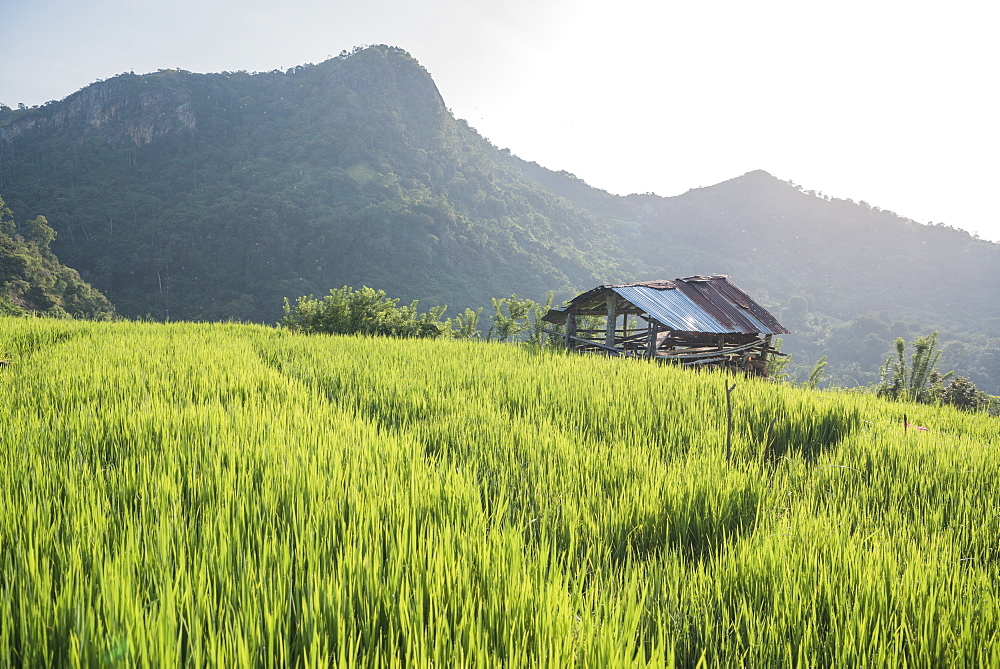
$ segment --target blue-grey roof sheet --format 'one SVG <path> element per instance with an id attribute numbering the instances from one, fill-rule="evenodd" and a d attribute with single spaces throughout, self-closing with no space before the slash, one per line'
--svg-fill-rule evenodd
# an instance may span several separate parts
<path id="1" fill-rule="evenodd" d="M 608 291 L 612 291 L 663 326 L 675 331 L 711 333 L 782 334 L 789 333 L 771 314 L 722 275 L 713 275 L 671 280 L 660 280 L 618 285 L 603 285 L 579 295 L 571 301 L 569 306 L 550 310 L 543 320 L 560 323 L 565 321 L 565 312 L 575 308 L 591 314 Z"/>
<path id="2" fill-rule="evenodd" d="M 647 313 L 663 325 L 677 331 L 720 333 L 733 331 L 725 327 L 678 289 L 661 290 L 639 285 L 627 285 L 611 288 L 619 295 Z"/>

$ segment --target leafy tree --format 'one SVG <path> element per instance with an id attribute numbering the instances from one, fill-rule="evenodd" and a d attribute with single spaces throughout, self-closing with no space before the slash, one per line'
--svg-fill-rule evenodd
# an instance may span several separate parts
<path id="1" fill-rule="evenodd" d="M 933 393 L 930 384 L 942 352 L 937 348 L 938 332 L 926 336 L 919 337 L 912 342 L 913 352 L 908 363 L 906 355 L 907 344 L 902 337 L 895 339 L 895 355 L 890 355 L 880 370 L 882 380 L 876 389 L 878 395 L 894 400 L 931 401 Z M 940 378 L 945 379 L 949 377 L 950 373 Z"/>
<path id="2" fill-rule="evenodd" d="M 56 231 L 48 225 L 48 222 L 44 216 L 40 215 L 24 223 L 22 235 L 26 241 L 35 245 L 40 251 L 49 252 L 49 246 L 57 235 Z"/>
<path id="3" fill-rule="evenodd" d="M 0 296 L 0 316 L 24 316 L 26 313 L 23 308 L 11 301 L 8 297 Z"/>
<path id="4" fill-rule="evenodd" d="M 993 403 L 989 395 L 979 390 L 967 377 L 957 376 L 943 390 L 940 397 L 941 402 L 968 411 L 988 410 Z"/>
<path id="5" fill-rule="evenodd" d="M 545 323 L 542 319 L 547 312 L 551 309 L 554 297 L 554 291 L 549 291 L 546 296 L 546 302 L 543 304 L 534 304 L 530 314 L 529 334 L 528 343 L 538 345 L 544 344 L 546 340 L 545 334 L 543 330 Z"/>
<path id="6" fill-rule="evenodd" d="M 492 298 L 492 304 L 495 312 L 491 317 L 492 325 L 488 334 L 488 338 L 506 342 L 512 342 L 529 327 L 527 320 L 531 307 L 534 303 L 530 299 L 520 298 L 513 294 L 508 298 Z"/>
<path id="7" fill-rule="evenodd" d="M 516 294 L 506 298 L 492 298 L 494 313 L 491 317 L 492 325 L 488 334 L 489 338 L 507 342 L 522 340 L 522 334 L 527 333 L 527 342 L 531 344 L 540 345 L 544 343 L 545 339 L 543 331 L 544 324 L 541 319 L 550 308 L 554 298 L 554 293 L 550 291 L 544 304 L 540 304 L 528 298 L 518 298 Z"/>
<path id="8" fill-rule="evenodd" d="M 12 235 L 16 230 L 16 226 L 14 222 L 13 213 L 3 200 L 4 199 L 0 198 L 0 235 Z"/>
<path id="9" fill-rule="evenodd" d="M 482 311 L 481 307 L 475 310 L 468 308 L 461 314 L 452 319 L 453 327 L 453 337 L 460 339 L 476 339 L 480 337 L 481 333 L 478 327 Z"/>

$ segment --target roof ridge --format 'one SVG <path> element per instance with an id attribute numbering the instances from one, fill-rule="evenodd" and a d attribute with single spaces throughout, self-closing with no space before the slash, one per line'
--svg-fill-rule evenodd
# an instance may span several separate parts
<path id="1" fill-rule="evenodd" d="M 668 280 L 661 279 L 656 280 L 615 284 L 607 284 L 601 287 L 606 288 L 617 288 L 635 286 L 642 286 L 662 290 L 667 290 L 676 288 L 676 280 Z"/>

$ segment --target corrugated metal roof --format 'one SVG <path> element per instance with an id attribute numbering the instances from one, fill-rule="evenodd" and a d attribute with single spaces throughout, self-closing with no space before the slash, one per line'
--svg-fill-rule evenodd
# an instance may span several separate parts
<path id="1" fill-rule="evenodd" d="M 658 322 L 676 331 L 706 332 L 729 332 L 734 330 L 727 329 L 680 290 L 660 290 L 638 285 L 627 285 L 610 288 L 616 293 L 649 315 Z"/>
<path id="2" fill-rule="evenodd" d="M 772 315 L 722 275 L 688 277 L 681 279 L 652 281 L 613 285 L 604 285 L 586 292 L 573 299 L 567 307 L 551 310 L 543 319 L 551 322 L 564 323 L 566 311 L 573 308 L 584 309 L 611 290 L 669 330 L 721 334 L 725 333 L 762 334 L 785 334 L 789 332 Z"/>

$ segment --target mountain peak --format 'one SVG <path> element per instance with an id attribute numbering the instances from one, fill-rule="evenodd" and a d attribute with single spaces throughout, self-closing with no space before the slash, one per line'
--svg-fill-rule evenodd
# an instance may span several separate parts
<path id="1" fill-rule="evenodd" d="M 730 183 L 760 187 L 774 187 L 780 184 L 794 187 L 790 181 L 784 181 L 778 178 L 766 171 L 761 169 L 757 169 L 723 182 L 719 186 Z"/>

